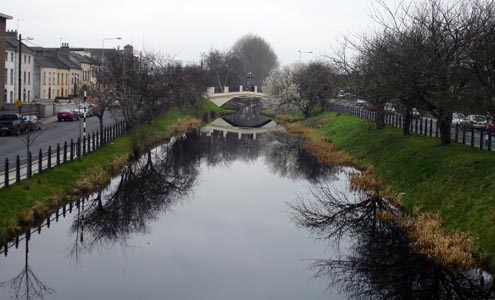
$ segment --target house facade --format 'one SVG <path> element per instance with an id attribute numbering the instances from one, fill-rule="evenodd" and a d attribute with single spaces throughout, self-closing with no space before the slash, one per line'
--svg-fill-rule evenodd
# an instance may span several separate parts
<path id="1" fill-rule="evenodd" d="M 6 86 L 6 76 L 10 70 L 6 70 L 5 63 L 8 58 L 5 50 L 6 28 L 6 21 L 12 19 L 12 17 L 4 14 L 0 13 L 0 87 Z M 0 93 L 0 109 L 6 101 L 7 96 L 8 92 L 7 89 L 4 89 L 4 93 Z"/>
<path id="2" fill-rule="evenodd" d="M 25 102 L 32 102 L 34 98 L 34 51 L 23 43 L 21 43 L 20 54 L 19 51 L 19 41 L 17 31 L 7 31 L 4 44 L 5 50 L 4 52 L 6 56 L 4 61 L 5 63 L 5 85 L 6 103 L 12 103 L 16 100 L 19 99 Z M 19 71 L 19 61 L 21 65 L 20 74 Z M 19 93 L 19 79 L 21 88 Z"/>

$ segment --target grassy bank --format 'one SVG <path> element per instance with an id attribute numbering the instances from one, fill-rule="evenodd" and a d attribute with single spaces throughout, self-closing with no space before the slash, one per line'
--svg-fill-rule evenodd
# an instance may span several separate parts
<path id="1" fill-rule="evenodd" d="M 23 226 L 29 226 L 34 224 L 46 215 L 61 205 L 73 200 L 71 196 L 77 196 L 110 181 L 111 176 L 121 169 L 127 162 L 128 158 L 131 153 L 132 143 L 130 136 L 137 133 L 146 135 L 148 141 L 160 142 L 170 137 L 172 130 L 179 119 L 191 116 L 205 119 L 205 117 L 227 112 L 226 110 L 219 108 L 208 100 L 200 100 L 195 106 L 182 109 L 172 109 L 167 113 L 136 129 L 133 133 L 118 138 L 94 152 L 87 154 L 80 160 L 76 160 L 56 167 L 41 174 L 33 176 L 29 182 L 25 181 L 0 190 L 0 242 L 23 230 Z"/>
<path id="2" fill-rule="evenodd" d="M 414 209 L 430 212 L 439 212 L 446 228 L 452 230 L 459 230 L 472 235 L 478 244 L 481 254 L 487 256 L 490 269 L 495 269 L 495 207 L 495 153 L 474 149 L 461 145 L 440 146 L 438 139 L 414 135 L 404 138 L 401 130 L 388 127 L 382 130 L 376 130 L 373 123 L 358 118 L 332 113 L 325 113 L 318 117 L 322 125 L 316 132 L 319 135 L 329 138 L 337 148 L 349 154 L 362 166 L 371 165 L 375 167 L 376 173 L 385 184 L 403 195 L 400 200 L 405 208 L 410 211 Z"/>

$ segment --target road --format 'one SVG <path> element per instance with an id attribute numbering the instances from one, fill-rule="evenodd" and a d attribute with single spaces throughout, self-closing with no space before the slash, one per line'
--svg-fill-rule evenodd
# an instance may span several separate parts
<path id="1" fill-rule="evenodd" d="M 58 142 L 61 148 L 66 140 L 68 144 L 72 138 L 75 142 L 80 135 L 82 138 L 83 125 L 83 121 L 81 118 L 79 121 L 69 122 L 71 121 L 49 123 L 44 125 L 44 128 L 37 137 L 38 133 L 34 133 L 30 136 L 36 137 L 35 141 L 32 143 L 31 150 L 33 157 L 37 157 L 40 147 L 44 153 L 47 151 L 49 146 L 51 145 L 53 152 L 56 148 Z M 26 159 L 26 146 L 25 142 L 26 134 L 16 137 L 18 136 L 0 136 L 0 171 L 4 170 L 5 159 L 8 158 L 11 165 L 15 164 L 16 156 L 19 155 L 22 162 Z M 90 134 L 99 130 L 99 121 L 97 117 L 87 118 L 86 133 Z M 105 112 L 104 119 L 104 127 L 116 123 L 110 112 Z"/>

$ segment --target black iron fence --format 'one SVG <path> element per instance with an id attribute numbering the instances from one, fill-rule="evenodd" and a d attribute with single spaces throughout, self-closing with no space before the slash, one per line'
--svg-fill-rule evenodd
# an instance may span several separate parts
<path id="1" fill-rule="evenodd" d="M 4 166 L 3 170 L 0 174 L 0 188 L 4 187 L 8 187 L 12 184 L 20 182 L 23 179 L 29 179 L 35 174 L 40 174 L 46 170 L 67 162 L 80 158 L 85 155 L 96 150 L 102 146 L 108 143 L 117 137 L 127 133 L 127 125 L 123 122 L 119 122 L 106 127 L 101 131 L 93 132 L 82 138 L 75 140 L 66 141 L 62 144 L 58 143 L 53 149 L 51 146 L 44 150 L 40 148 L 39 151 L 34 153 L 30 152 L 25 159 L 20 159 L 19 154 L 15 160 L 10 162 L 8 158 L 3 162 Z"/>
<path id="2" fill-rule="evenodd" d="M 495 151 L 495 132 L 489 130 L 484 128 L 477 128 L 460 124 L 453 124 L 451 128 L 451 137 L 453 142 L 460 143 L 485 150 L 491 151 Z M 422 135 L 429 137 L 434 137 L 438 138 L 440 135 L 437 120 L 433 118 L 417 117 L 412 119 L 410 126 L 410 131 Z M 329 103 L 329 109 L 333 111 L 358 117 L 364 119 L 374 121 L 376 120 L 376 112 L 364 107 L 334 103 Z M 403 128 L 405 123 L 404 117 L 402 115 L 391 112 L 386 112 L 385 117 L 385 124 L 391 126 L 398 128 Z"/>

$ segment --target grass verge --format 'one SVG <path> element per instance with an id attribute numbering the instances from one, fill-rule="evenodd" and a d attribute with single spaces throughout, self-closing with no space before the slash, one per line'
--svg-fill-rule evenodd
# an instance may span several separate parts
<path id="1" fill-rule="evenodd" d="M 41 174 L 34 175 L 29 181 L 25 181 L 0 190 L 0 242 L 4 242 L 14 235 L 20 233 L 23 229 L 34 225 L 60 206 L 94 190 L 105 186 L 116 173 L 120 171 L 127 162 L 132 150 L 132 142 L 131 137 L 136 131 L 149 137 L 146 141 L 152 141 L 156 144 L 170 137 L 172 133 L 178 134 L 181 128 L 188 129 L 189 124 L 200 124 L 193 121 L 180 121 L 192 116 L 198 117 L 206 121 L 212 117 L 231 112 L 219 107 L 207 100 L 201 98 L 195 106 L 179 109 L 175 108 L 163 115 L 135 129 L 129 134 L 118 138 L 94 152 L 87 154 L 80 160 L 76 160 L 45 171 Z"/>
<path id="2" fill-rule="evenodd" d="M 414 135 L 405 138 L 400 129 L 388 127 L 382 130 L 376 130 L 372 122 L 349 116 L 332 113 L 325 113 L 315 118 L 320 125 L 315 134 L 329 139 L 338 149 L 349 154 L 355 159 L 355 163 L 362 166 L 374 166 L 375 173 L 386 186 L 401 194 L 400 200 L 405 209 L 410 212 L 417 210 L 434 214 L 439 213 L 444 227 L 451 231 L 462 231 L 473 237 L 490 270 L 495 270 L 495 207 L 495 154 L 458 144 L 440 147 L 438 139 Z"/>

